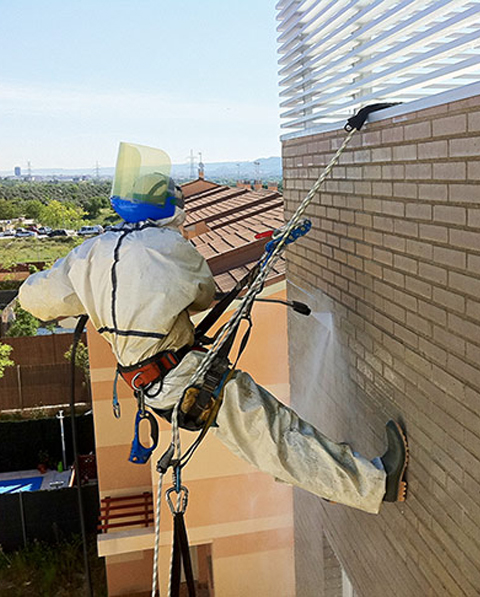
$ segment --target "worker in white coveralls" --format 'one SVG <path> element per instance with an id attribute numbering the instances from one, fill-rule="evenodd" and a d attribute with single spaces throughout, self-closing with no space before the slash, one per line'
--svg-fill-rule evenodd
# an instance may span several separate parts
<path id="1" fill-rule="evenodd" d="M 188 312 L 203 310 L 211 305 L 215 291 L 214 281 L 207 263 L 180 231 L 185 216 L 182 191 L 162 170 L 163 152 L 137 145 L 121 144 L 111 199 L 114 208 L 124 221 L 102 235 L 86 240 L 48 270 L 32 274 L 20 288 L 19 299 L 22 307 L 43 321 L 87 314 L 96 330 L 108 341 L 126 379 L 132 380 L 132 372 L 141 371 L 142 364 L 156 362 L 170 363 L 157 378 L 150 380 L 145 396 L 146 405 L 161 412 L 173 409 L 205 354 L 191 349 L 194 339 L 194 328 Z M 237 370 L 225 385 L 223 400 L 212 431 L 231 451 L 256 467 L 282 481 L 295 485 L 326 499 L 376 514 L 383 501 L 404 501 L 406 486 L 404 478 L 408 454 L 406 440 L 398 424 L 392 421 L 387 424 L 388 447 L 384 455 L 371 461 L 353 452 L 347 444 L 333 442 L 255 382 L 247 373 Z"/>

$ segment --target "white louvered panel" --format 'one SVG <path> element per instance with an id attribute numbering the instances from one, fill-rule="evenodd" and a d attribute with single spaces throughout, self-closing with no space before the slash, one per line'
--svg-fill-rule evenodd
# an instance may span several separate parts
<path id="1" fill-rule="evenodd" d="M 393 44 L 396 40 L 404 38 L 413 32 L 421 32 L 422 26 L 431 21 L 435 14 L 444 15 L 448 5 L 451 10 L 452 0 L 438 0 L 426 9 L 411 14 L 413 6 L 417 0 L 404 0 L 400 2 L 394 2 L 389 10 L 369 21 L 360 27 L 356 24 L 351 24 L 347 29 L 340 27 L 335 38 L 336 46 L 329 45 L 324 51 L 321 46 L 332 40 L 325 40 L 315 45 L 309 53 L 313 56 L 304 67 L 312 69 L 315 64 L 322 63 L 322 70 L 326 71 L 330 68 L 336 68 L 341 64 L 355 59 L 355 55 L 359 58 L 370 55 L 374 46 L 381 47 Z M 371 3 L 376 7 L 386 4 L 385 0 L 379 0 Z M 305 80 L 310 80 L 312 76 L 304 76 Z M 293 68 L 297 68 L 298 64 L 292 64 Z M 285 69 L 281 69 L 280 74 L 284 74 Z M 335 64 L 330 62 L 336 58 Z M 348 52 L 354 49 L 353 54 Z M 348 39 L 344 40 L 347 33 Z M 286 84 L 289 78 L 285 78 Z"/>
<path id="2" fill-rule="evenodd" d="M 281 0 L 277 5 L 280 76 L 283 128 L 302 130 L 342 119 L 366 103 L 377 101 L 411 101 L 471 83 L 480 79 L 480 0 L 429 0 L 421 2 L 417 0 Z"/>

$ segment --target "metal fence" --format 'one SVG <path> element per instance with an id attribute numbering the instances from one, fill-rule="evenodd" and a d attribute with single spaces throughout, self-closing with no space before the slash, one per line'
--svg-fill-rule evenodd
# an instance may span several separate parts
<path id="1" fill-rule="evenodd" d="M 285 121 L 281 128 L 291 128 L 302 131 L 347 118 L 362 105 L 378 101 L 406 102 L 432 95 L 477 81 L 480 64 L 480 0 L 432 0 L 421 2 L 414 0 L 281 0 L 277 3 L 279 53 L 282 117 Z"/>
<path id="2" fill-rule="evenodd" d="M 0 509 L 2 522 L 0 526 L 0 547 L 7 552 L 21 548 L 34 540 L 50 543 L 56 543 L 61 540 L 68 539 L 71 535 L 80 533 L 80 521 L 79 517 L 77 487 L 48 491 L 22 492 L 11 494 L 0 495 Z M 85 520 L 87 531 L 95 533 L 97 524 L 99 508 L 98 485 L 94 483 L 83 487 L 82 492 L 84 503 Z"/>

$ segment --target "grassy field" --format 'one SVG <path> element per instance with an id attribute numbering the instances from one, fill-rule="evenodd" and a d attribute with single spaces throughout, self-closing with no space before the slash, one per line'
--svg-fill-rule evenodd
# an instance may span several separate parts
<path id="1" fill-rule="evenodd" d="M 83 242 L 85 239 L 81 237 L 56 237 L 52 238 L 0 238 L 0 266 L 6 269 L 18 263 L 23 263 L 41 261 L 52 263 L 57 259 L 66 255 L 72 249 Z"/>

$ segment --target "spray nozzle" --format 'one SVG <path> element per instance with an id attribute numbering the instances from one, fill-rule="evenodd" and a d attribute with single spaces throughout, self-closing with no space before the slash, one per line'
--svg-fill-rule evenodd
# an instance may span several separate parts
<path id="1" fill-rule="evenodd" d="M 300 314 L 307 316 L 311 314 L 311 309 L 306 304 L 296 301 L 286 301 L 278 299 L 256 298 L 255 301 L 264 302 L 283 304 L 284 305 L 293 308 L 294 311 Z"/>
<path id="2" fill-rule="evenodd" d="M 284 305 L 293 308 L 294 311 L 300 314 L 307 316 L 311 314 L 311 308 L 307 305 L 298 301 L 288 301 L 279 299 L 259 298 L 255 298 L 255 302 L 259 302 L 276 303 Z M 215 300 L 221 300 L 227 293 L 215 293 Z"/>
<path id="3" fill-rule="evenodd" d="M 289 304 L 294 310 L 294 311 L 303 315 L 307 316 L 311 314 L 311 308 L 307 305 L 303 303 L 296 301 L 290 301 Z"/>

